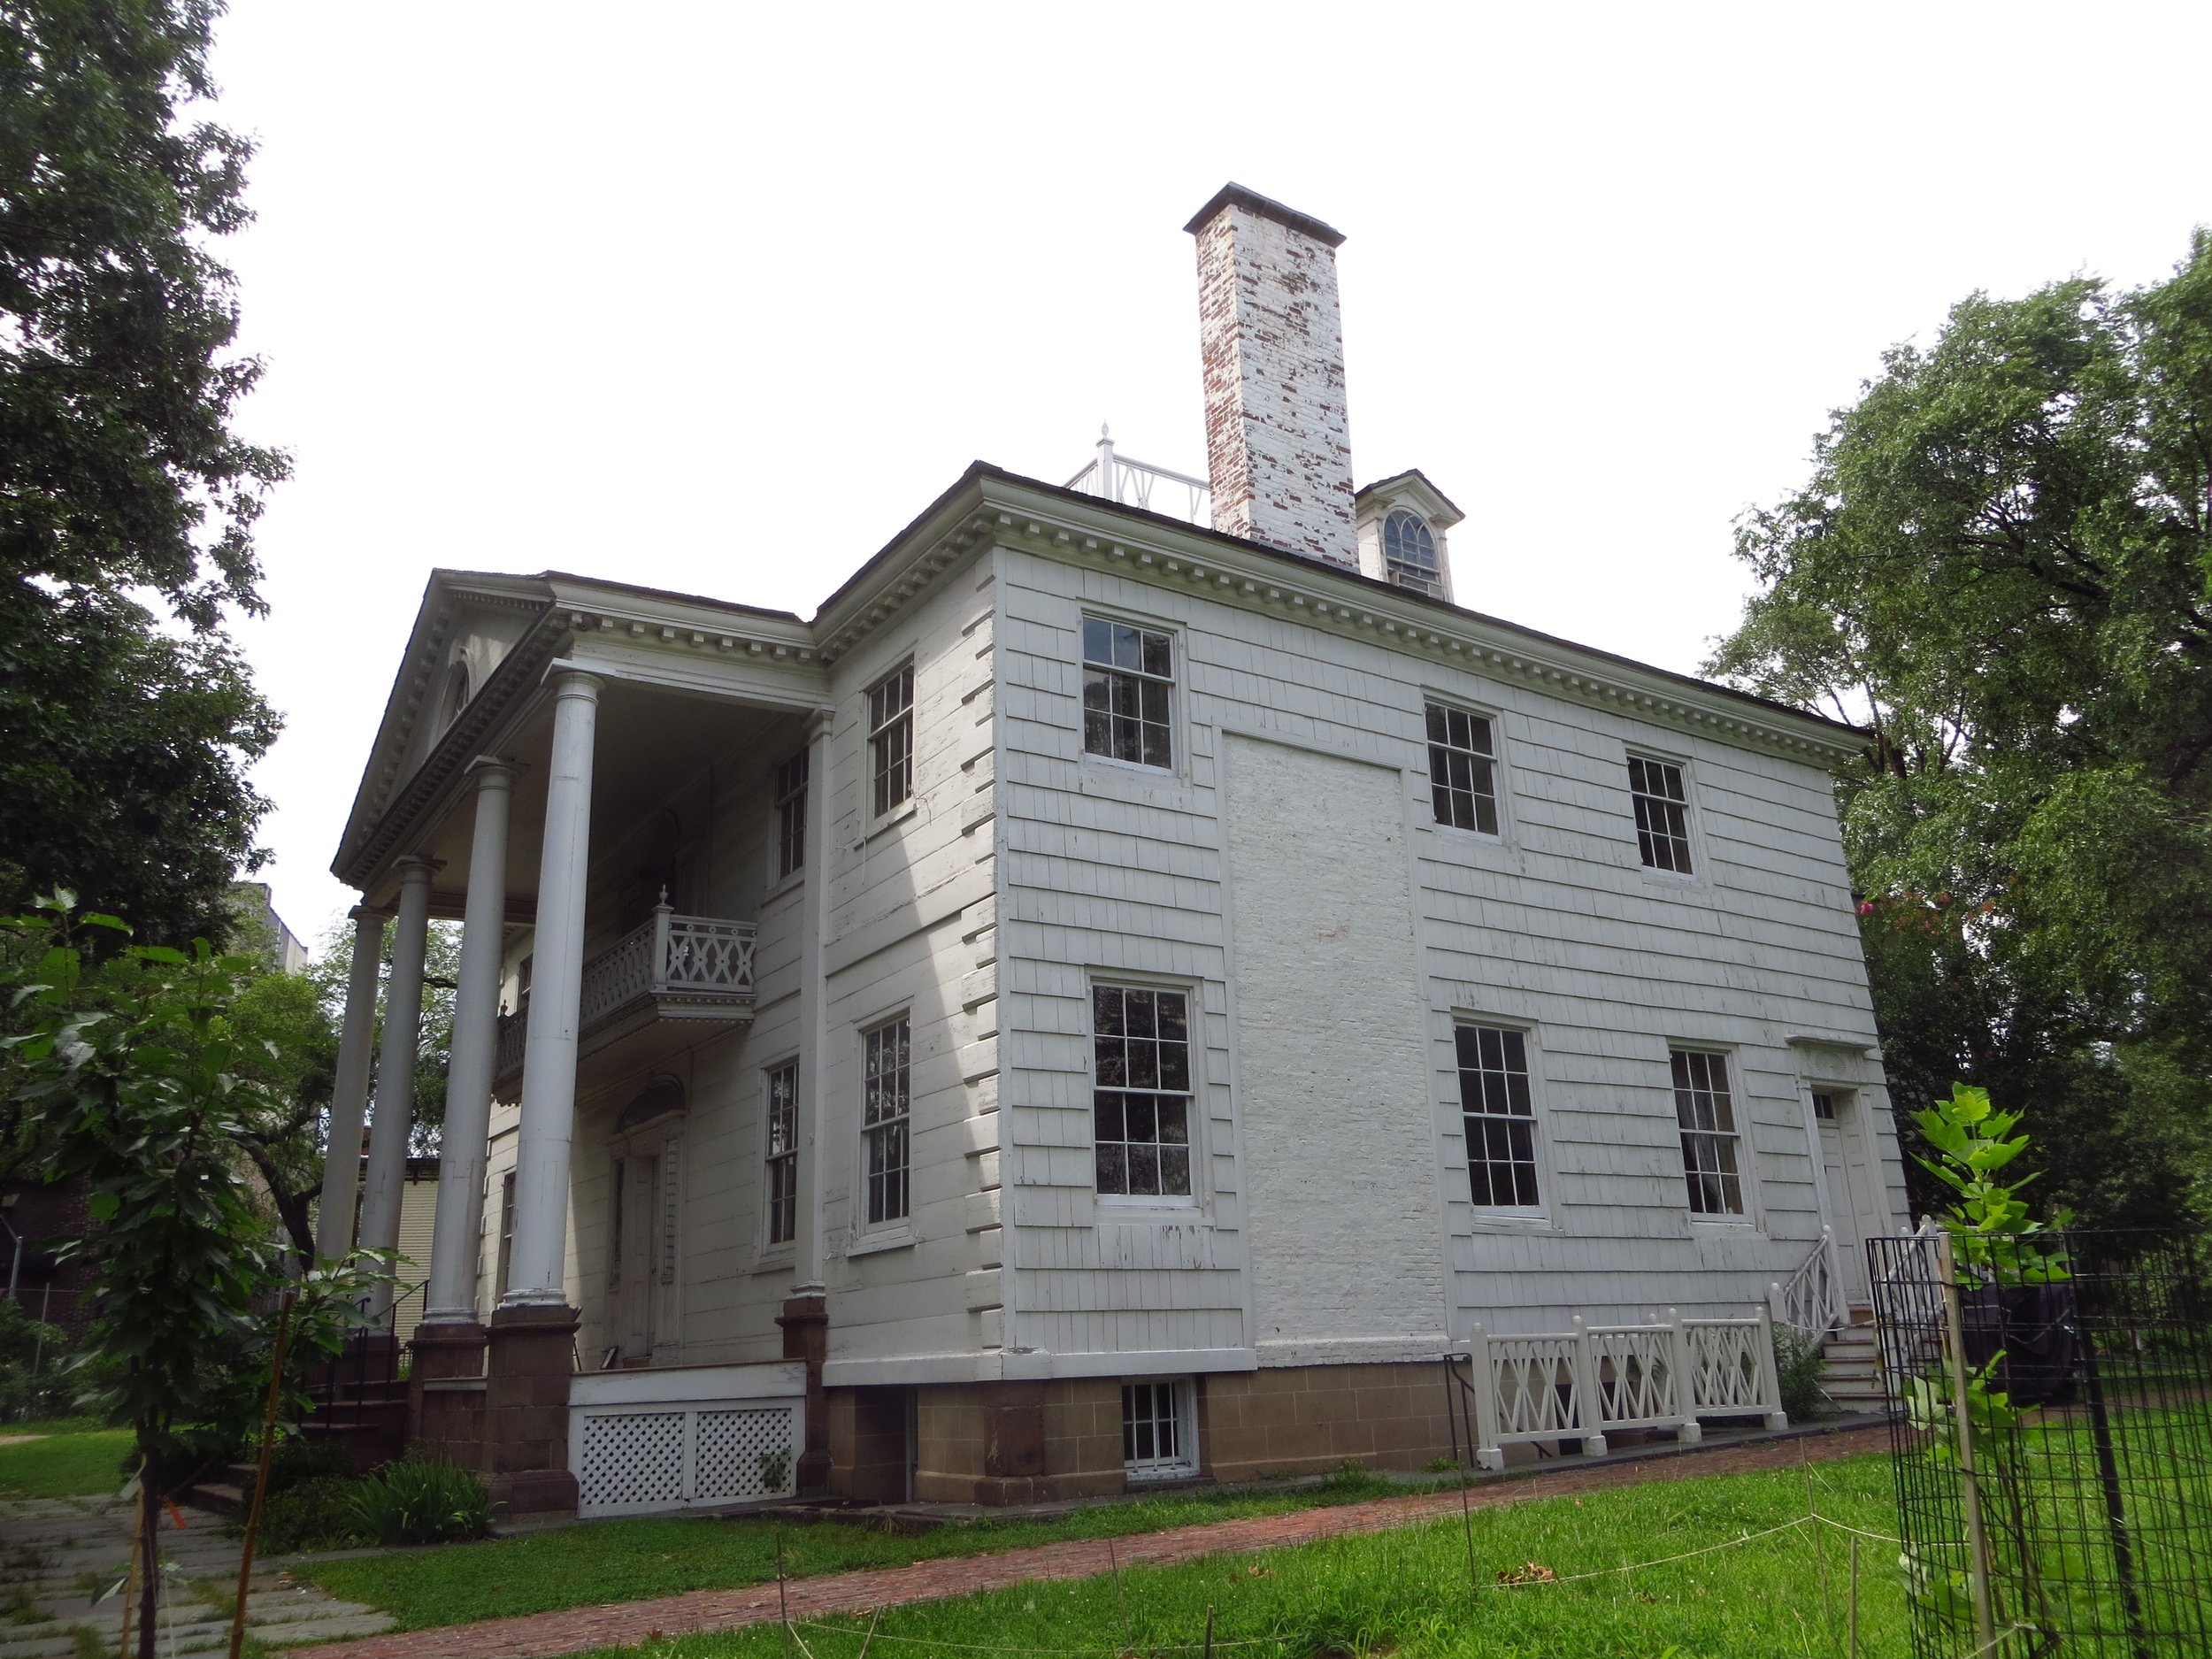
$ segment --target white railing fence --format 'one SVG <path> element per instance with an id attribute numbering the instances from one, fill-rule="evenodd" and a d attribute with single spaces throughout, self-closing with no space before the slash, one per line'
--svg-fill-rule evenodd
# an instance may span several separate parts
<path id="1" fill-rule="evenodd" d="M 1102 429 L 1096 458 L 1066 482 L 1064 488 L 1211 526 L 1210 493 L 1209 481 L 1168 469 L 1118 457 L 1110 436 Z M 1156 488 L 1164 483 L 1168 486 L 1156 507 L 1153 498 Z"/>
<path id="2" fill-rule="evenodd" d="M 754 922 L 679 915 L 663 902 L 648 920 L 584 964 L 580 998 L 579 1028 L 586 1031 L 644 997 L 697 999 L 709 1009 L 754 995 L 757 924 Z M 500 1018 L 494 1075 L 507 1079 L 522 1067 L 526 1051 L 529 1008 L 526 999 L 521 1010 Z"/>
<path id="3" fill-rule="evenodd" d="M 1808 1340 L 1818 1343 L 1835 1329 L 1849 1322 L 1849 1310 L 1843 1282 L 1839 1249 L 1830 1229 L 1824 1226 L 1814 1248 L 1787 1282 L 1770 1286 L 1769 1297 L 1770 1315 L 1776 1323 L 1792 1327 Z"/>
<path id="4" fill-rule="evenodd" d="M 1448 1357 L 1457 1390 L 1471 1407 L 1475 1460 L 1484 1468 L 1502 1469 L 1506 1445 L 1578 1439 L 1593 1456 L 1607 1451 L 1607 1431 L 1671 1427 L 1686 1443 L 1701 1439 L 1701 1417 L 1759 1415 L 1770 1429 L 1788 1426 L 1779 1402 L 1768 1310 L 1761 1308 L 1744 1318 L 1685 1319 L 1671 1308 L 1660 1324 L 1591 1326 L 1577 1315 L 1566 1332 L 1492 1336 L 1476 1324 L 1466 1358 Z"/>

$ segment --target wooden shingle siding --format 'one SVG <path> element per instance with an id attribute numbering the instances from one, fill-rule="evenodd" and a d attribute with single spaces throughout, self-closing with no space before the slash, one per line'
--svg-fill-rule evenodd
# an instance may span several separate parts
<path id="1" fill-rule="evenodd" d="M 1005 984 L 1003 1053 L 1016 1343 L 1058 1353 L 1101 1353 L 1132 1337 L 1131 1317 L 1180 1318 L 1202 1280 L 1210 1321 L 1202 1345 L 1243 1350 L 1321 1343 L 1355 1332 L 1535 1328 L 1557 1317 L 1741 1304 L 1795 1268 L 1819 1232 L 1795 1035 L 1876 1041 L 1827 774 L 1816 765 L 1576 697 L 1412 657 L 1374 641 L 1221 602 L 1209 588 L 1002 548 L 995 664 Z M 1187 981 L 1206 1008 L 1197 1214 L 1118 1214 L 1090 1190 L 1087 985 L 1120 972 Z M 1327 1041 L 1386 1052 L 1410 1042 L 1426 1057 L 1376 1098 L 1364 1170 L 1335 1151 L 1275 1191 L 1255 1140 L 1285 1079 L 1278 1040 L 1300 1006 Z M 1451 1037 L 1455 1017 L 1503 1020 L 1529 1029 L 1542 1143 L 1540 1218 L 1479 1215 L 1470 1203 Z M 1079 620 L 1085 607 L 1174 632 L 1177 689 L 1174 775 L 1087 761 L 1081 753 Z M 1237 810 L 1274 818 L 1296 810 L 1281 800 L 1233 809 L 1223 788 L 1224 752 L 1238 744 L 1291 755 L 1322 795 L 1340 767 L 1394 779 L 1402 831 L 1390 843 L 1315 841 L 1326 802 L 1288 834 L 1249 833 Z M 1740 1225 L 1690 1221 L 1667 1060 L 1674 1041 L 1717 1046 L 1729 1055 L 1748 1210 Z M 1409 937 L 1404 1005 L 1392 1029 L 1371 972 L 1350 986 L 1325 940 L 1294 953 L 1275 933 L 1306 896 L 1348 879 L 1366 907 L 1399 906 Z M 1429 814 L 1423 705 L 1428 694 L 1493 713 L 1502 835 L 1439 830 Z M 1692 798 L 1695 873 L 1687 879 L 1646 871 L 1638 856 L 1625 762 L 1632 750 L 1681 763 Z M 1872 1061 L 1860 1069 L 1893 1226 L 1903 1220 L 1902 1186 Z M 1263 939 L 1271 971 L 1265 1030 L 1234 1025 L 1230 991 Z M 1383 1320 L 1348 1285 L 1429 1286 L 1430 1317 Z M 1417 1177 L 1373 1138 L 1417 1122 L 1426 1163 Z M 1311 1271 L 1280 1271 L 1283 1236 L 1302 1225 L 1317 1254 Z M 1330 1180 L 1366 1195 L 1340 1215 Z M 1271 891 L 1282 913 L 1245 918 Z M 1189 1237 L 1211 1233 L 1202 1267 Z"/>

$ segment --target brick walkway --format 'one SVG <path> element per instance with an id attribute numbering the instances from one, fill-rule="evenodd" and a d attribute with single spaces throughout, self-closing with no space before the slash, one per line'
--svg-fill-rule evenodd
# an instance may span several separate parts
<path id="1" fill-rule="evenodd" d="M 506 1656 L 567 1655 L 638 1643 L 650 1638 L 773 1623 L 778 1616 L 778 1588 L 773 1582 L 739 1589 L 700 1591 L 647 1601 L 564 1610 L 316 1647 L 311 1659 L 494 1659 Z M 887 1569 L 787 1580 L 785 1589 L 795 1621 L 949 1598 L 1033 1581 L 1088 1578 L 1110 1570 L 1106 1540 L 1087 1540 Z M 1473 1507 L 1488 1509 L 1540 1499 L 1598 1492 L 1640 1483 L 1755 1471 L 1883 1450 L 1891 1443 L 1886 1425 L 1824 1435 L 1664 1456 L 1485 1484 L 1469 1493 Z M 1371 1532 L 1458 1514 L 1462 1500 L 1456 1491 L 1191 1526 L 1118 1538 L 1113 1549 L 1121 1563 L 1172 1563 L 1213 1554 L 1295 1545 L 1348 1533 Z"/>

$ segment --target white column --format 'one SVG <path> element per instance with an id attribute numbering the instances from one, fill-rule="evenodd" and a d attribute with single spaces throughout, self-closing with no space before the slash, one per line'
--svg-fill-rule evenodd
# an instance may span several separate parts
<path id="1" fill-rule="evenodd" d="M 471 767 L 476 781 L 475 815 L 457 979 L 426 1324 L 476 1324 L 475 1291 L 492 1085 L 496 1056 L 498 1004 L 504 944 L 507 845 L 514 767 L 507 763 L 485 757 Z"/>
<path id="2" fill-rule="evenodd" d="M 326 1167 L 319 1202 L 316 1246 L 318 1256 L 330 1261 L 346 1256 L 353 1248 L 360 1157 L 376 1018 L 379 974 L 387 914 L 358 906 L 349 913 L 357 926 L 331 1108 Z"/>
<path id="3" fill-rule="evenodd" d="M 555 709 L 534 948 L 534 959 L 526 1047 L 516 1179 L 515 1225 L 503 1306 L 566 1306 L 564 1269 L 585 925 L 591 790 L 599 677 L 566 668 L 554 675 Z"/>
<path id="4" fill-rule="evenodd" d="M 830 773 L 834 710 L 825 709 L 810 718 L 807 813 L 804 842 L 806 870 L 801 901 L 801 1010 L 800 1094 L 807 1107 L 799 1138 L 799 1208 L 794 1296 L 823 1295 L 826 1291 L 824 1213 L 826 1095 L 824 1073 L 827 1044 L 823 965 L 829 921 L 832 780 Z"/>
<path id="5" fill-rule="evenodd" d="M 390 972 L 386 984 L 385 1011 L 371 1134 L 366 1187 L 362 1203 L 359 1243 L 362 1249 L 396 1248 L 412 1116 L 412 1097 L 419 1052 L 423 980 L 432 864 L 411 856 L 396 863 L 401 880 Z M 388 1286 L 373 1300 L 370 1311 L 380 1314 L 394 1300 Z"/>

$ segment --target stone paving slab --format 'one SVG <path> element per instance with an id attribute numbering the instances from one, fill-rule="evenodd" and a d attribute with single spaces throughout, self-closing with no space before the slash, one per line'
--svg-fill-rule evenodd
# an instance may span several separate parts
<path id="1" fill-rule="evenodd" d="M 773 1623 L 778 1616 L 778 1586 L 773 1582 L 738 1589 L 695 1592 L 647 1601 L 541 1614 L 346 1641 L 318 1650 L 313 1659 L 488 1659 L 574 1654 L 639 1643 L 652 1638 Z M 1035 1581 L 1094 1577 L 1110 1571 L 1108 1541 L 1086 1540 L 887 1569 L 787 1580 L 783 1589 L 795 1621 L 945 1599 Z M 1891 1431 L 1884 1425 L 1789 1440 L 1699 1450 L 1584 1469 L 1566 1468 L 1474 1486 L 1466 1494 L 1471 1507 L 1486 1509 L 1656 1481 L 1674 1481 L 1837 1459 L 1889 1448 Z M 1210 1555 L 1277 1548 L 1393 1528 L 1458 1515 L 1463 1499 L 1458 1490 L 1118 1537 L 1111 1545 L 1119 1563 L 1173 1563 Z"/>

